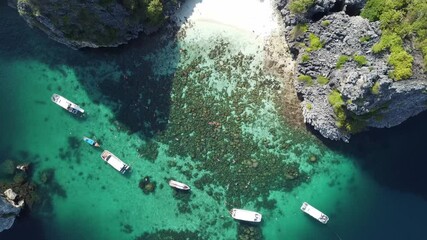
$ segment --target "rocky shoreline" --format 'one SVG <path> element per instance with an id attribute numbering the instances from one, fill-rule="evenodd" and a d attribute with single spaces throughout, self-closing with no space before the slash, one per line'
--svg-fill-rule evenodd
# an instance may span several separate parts
<path id="1" fill-rule="evenodd" d="M 371 22 L 359 16 L 367 0 L 314 0 L 312 5 L 299 14 L 292 13 L 289 9 L 292 1 L 284 0 L 275 0 L 274 4 L 280 13 L 284 30 L 284 42 L 288 43 L 290 52 L 296 63 L 296 67 L 290 67 L 290 62 L 281 70 L 286 78 L 292 78 L 299 99 L 304 123 L 311 126 L 326 138 L 348 142 L 351 135 L 373 127 L 378 128 L 393 127 L 425 110 L 427 106 L 427 90 L 426 75 L 423 71 L 422 55 L 416 50 L 411 42 L 404 42 L 404 48 L 415 58 L 412 69 L 413 75 L 408 79 L 399 82 L 391 78 L 394 69 L 389 63 L 390 52 L 373 53 L 372 48 L 381 38 L 380 22 Z M 16 8 L 20 14 L 30 26 L 39 28 L 51 38 L 74 49 L 84 48 L 115 47 L 137 37 L 140 32 L 149 33 L 159 28 L 181 5 L 181 1 L 162 1 L 162 21 L 156 24 L 147 24 L 146 20 L 132 20 L 136 13 L 125 4 L 114 1 L 108 1 L 103 4 L 96 2 L 81 3 L 76 0 L 71 1 L 65 5 L 59 5 L 56 1 L 50 0 L 49 4 L 37 5 L 38 1 L 32 2 L 21 0 L 8 0 L 9 5 Z M 292 115 L 301 114 L 295 102 L 286 97 L 288 105 L 292 106 Z M 276 58 L 267 60 L 267 64 L 276 64 L 281 61 Z"/>
<path id="2" fill-rule="evenodd" d="M 277 6 L 282 15 L 285 28 L 285 37 L 293 57 L 297 62 L 294 80 L 294 85 L 301 100 L 301 105 L 304 121 L 312 126 L 326 138 L 348 142 L 351 135 L 372 127 L 378 128 L 391 127 L 395 126 L 425 110 L 427 106 L 427 90 L 426 75 L 420 71 L 415 70 L 411 78 L 401 81 L 395 81 L 389 77 L 393 69 L 387 62 L 389 57 L 389 53 L 374 54 L 371 49 L 380 40 L 381 32 L 378 22 L 371 22 L 357 15 L 365 4 L 365 0 L 347 0 L 343 1 L 329 0 L 316 0 L 313 6 L 303 15 L 296 15 L 289 12 L 289 1 L 278 1 Z M 404 46 L 411 54 L 418 54 L 409 43 Z M 415 62 L 414 68 L 422 64 Z"/>
<path id="3" fill-rule="evenodd" d="M 24 204 L 24 200 L 21 200 L 17 203 L 15 203 L 15 199 L 17 199 L 17 195 L 13 190 L 9 188 L 4 192 L 4 196 L 0 196 L 0 232 L 1 232 L 10 228 L 11 228 L 14 222 L 16 217 L 18 216 Z"/>
<path id="4" fill-rule="evenodd" d="M 89 1 L 83 2 L 76 0 L 69 1 L 65 4 L 54 0 L 44 1 L 8 0 L 8 5 L 13 8 L 16 8 L 23 19 L 27 22 L 30 27 L 38 28 L 48 35 L 48 37 L 73 49 L 87 48 L 114 47 L 127 43 L 131 40 L 137 38 L 141 32 L 149 34 L 158 30 L 164 23 L 181 5 L 181 1 L 161 1 L 155 0 L 150 2 L 148 6 L 139 6 L 137 1 L 129 1 L 125 2 L 117 1 Z M 158 9 L 154 17 L 144 8 L 151 9 Z"/>

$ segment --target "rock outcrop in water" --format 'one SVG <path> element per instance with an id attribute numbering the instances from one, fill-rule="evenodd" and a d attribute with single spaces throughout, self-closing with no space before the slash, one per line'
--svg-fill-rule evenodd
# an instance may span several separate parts
<path id="1" fill-rule="evenodd" d="M 356 133 L 370 127 L 382 128 L 395 126 L 425 110 L 427 106 L 427 86 L 426 75 L 423 71 L 423 62 L 421 54 L 414 49 L 412 43 L 408 42 L 403 46 L 414 57 L 413 74 L 408 80 L 395 81 L 389 77 L 394 69 L 388 63 L 389 53 L 385 52 L 378 54 L 372 52 L 373 45 L 379 41 L 381 34 L 379 22 L 370 22 L 358 15 L 365 2 L 364 0 L 316 0 L 304 15 L 295 15 L 290 13 L 287 1 L 279 1 L 278 6 L 281 11 L 286 29 L 286 38 L 289 43 L 291 52 L 298 63 L 295 76 L 295 87 L 302 100 L 301 104 L 305 122 L 311 125 L 325 137 L 330 139 L 348 141 L 351 134 Z"/>
<path id="2" fill-rule="evenodd" d="M 14 222 L 16 217 L 20 212 L 24 202 L 25 201 L 21 200 L 17 203 L 15 203 L 15 199 L 17 198 L 16 193 L 15 193 L 10 189 L 9 189 L 5 191 L 5 195 L 4 197 L 0 196 L 0 232 L 1 232 L 10 228 L 11 228 Z"/>
<path id="3" fill-rule="evenodd" d="M 19 13 L 30 26 L 38 28 L 45 32 L 49 37 L 74 49 L 88 47 L 92 48 L 105 47 L 114 47 L 126 43 L 130 40 L 136 38 L 140 32 L 150 33 L 156 30 L 160 27 L 167 17 L 171 15 L 180 5 L 180 0 L 162 0 L 128 0 L 124 1 L 114 0 L 92 0 L 88 1 L 72 0 L 67 1 L 47 0 L 9 0 L 9 5 L 17 9 Z"/>

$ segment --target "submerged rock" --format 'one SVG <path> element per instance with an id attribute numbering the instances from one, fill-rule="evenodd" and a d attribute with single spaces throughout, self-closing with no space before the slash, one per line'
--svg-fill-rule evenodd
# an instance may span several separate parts
<path id="1" fill-rule="evenodd" d="M 154 193 L 156 185 L 156 183 L 155 182 L 151 182 L 149 177 L 147 176 L 142 179 L 141 179 L 139 183 L 139 187 L 142 189 L 145 194 Z"/>
<path id="2" fill-rule="evenodd" d="M 7 159 L 8 160 L 4 160 L 0 165 L 0 174 L 9 175 L 13 175 L 15 171 L 15 162 L 13 160 Z"/>

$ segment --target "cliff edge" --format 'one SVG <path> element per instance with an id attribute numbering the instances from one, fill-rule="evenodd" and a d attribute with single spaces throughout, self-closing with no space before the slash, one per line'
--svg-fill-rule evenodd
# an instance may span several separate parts
<path id="1" fill-rule="evenodd" d="M 286 38 L 290 46 L 290 50 L 297 63 L 294 84 L 300 98 L 305 122 L 311 125 L 325 137 L 330 139 L 348 141 L 352 134 L 365 130 L 371 127 L 381 128 L 395 126 L 425 110 L 427 106 L 427 79 L 423 50 L 417 43 L 423 41 L 424 37 L 420 41 L 417 37 L 417 32 L 409 33 L 401 36 L 391 32 L 381 21 L 371 21 L 358 15 L 364 10 L 365 4 L 371 4 L 376 1 L 354 0 L 296 0 L 292 1 L 278 1 L 278 7 L 281 12 L 286 30 Z M 397 38 L 387 43 L 389 34 Z"/>
<path id="2" fill-rule="evenodd" d="M 126 0 L 122 1 L 118 0 L 87 0 L 83 1 L 79 0 L 60 1 L 54 0 L 9 0 L 9 6 L 16 8 L 19 13 L 30 26 L 38 28 L 44 32 L 51 38 L 56 41 L 64 44 L 74 49 L 89 47 L 93 48 L 104 47 L 114 47 L 126 43 L 130 40 L 136 38 L 140 32 L 150 33 L 158 29 L 165 21 L 182 3 L 178 0 Z"/>
<path id="3" fill-rule="evenodd" d="M 20 212 L 24 204 L 24 200 L 22 200 L 16 201 L 17 197 L 17 194 L 12 191 L 12 189 L 7 189 L 4 193 L 4 197 L 0 196 L 0 232 L 1 232 L 10 228 L 11 228 L 14 222 L 16 217 Z"/>

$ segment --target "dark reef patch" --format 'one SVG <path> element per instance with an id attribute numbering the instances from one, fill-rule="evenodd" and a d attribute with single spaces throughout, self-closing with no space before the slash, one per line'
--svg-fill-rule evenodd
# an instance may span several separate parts
<path id="1" fill-rule="evenodd" d="M 239 222 L 238 226 L 237 235 L 237 239 L 240 240 L 263 240 L 264 238 L 262 234 L 261 226 L 258 224 L 253 224 L 245 222 Z"/>
<path id="2" fill-rule="evenodd" d="M 151 162 L 155 162 L 159 152 L 158 150 L 159 146 L 156 142 L 150 139 L 147 140 L 147 141 L 140 146 L 137 150 L 138 151 L 140 156 L 150 161 Z"/>
<path id="3" fill-rule="evenodd" d="M 153 233 L 144 233 L 140 236 L 134 239 L 137 240 L 182 240 L 191 239 L 206 240 L 209 238 L 202 237 L 200 233 L 196 232 L 186 231 L 179 231 L 165 230 L 161 230 Z"/>
<path id="4" fill-rule="evenodd" d="M 268 196 L 270 190 L 289 191 L 300 184 L 309 180 L 308 175 L 300 171 L 297 163 L 288 163 L 284 154 L 271 152 L 276 146 L 265 140 L 255 141 L 247 135 L 242 133 L 241 127 L 243 123 L 251 123 L 255 121 L 255 117 L 246 113 L 248 106 L 262 106 L 263 96 L 280 89 L 280 85 L 268 76 L 263 74 L 261 69 L 248 77 L 244 74 L 250 70 L 254 56 L 238 53 L 230 55 L 229 44 L 222 40 L 216 40 L 212 47 L 206 51 L 207 57 L 200 56 L 186 59 L 186 64 L 177 69 L 173 83 L 173 92 L 186 94 L 175 94 L 171 100 L 173 104 L 169 116 L 168 130 L 157 136 L 155 140 L 169 145 L 168 153 L 171 157 L 175 156 L 190 157 L 193 163 L 188 166 L 182 166 L 173 161 L 169 161 L 169 166 L 175 168 L 189 178 L 193 177 L 191 166 L 199 171 L 206 170 L 210 173 L 199 174 L 193 186 L 206 192 L 221 204 L 225 201 L 228 207 L 238 207 L 259 197 Z M 235 84 L 234 91 L 230 95 L 225 91 L 218 92 L 210 88 L 207 80 L 213 74 L 222 79 L 227 79 Z M 280 133 L 286 132 L 282 129 L 271 129 L 272 135 L 277 136 L 280 148 L 285 151 L 288 145 L 281 137 Z M 227 190 L 225 197 L 212 190 L 210 186 L 222 186 Z M 213 68 L 201 68 L 207 61 L 213 61 Z M 272 207 L 272 202 L 264 202 L 258 204 L 266 203 L 267 207 Z M 256 91 L 251 90 L 251 84 L 255 84 Z M 251 111 L 257 111 L 257 107 L 252 107 Z"/>

